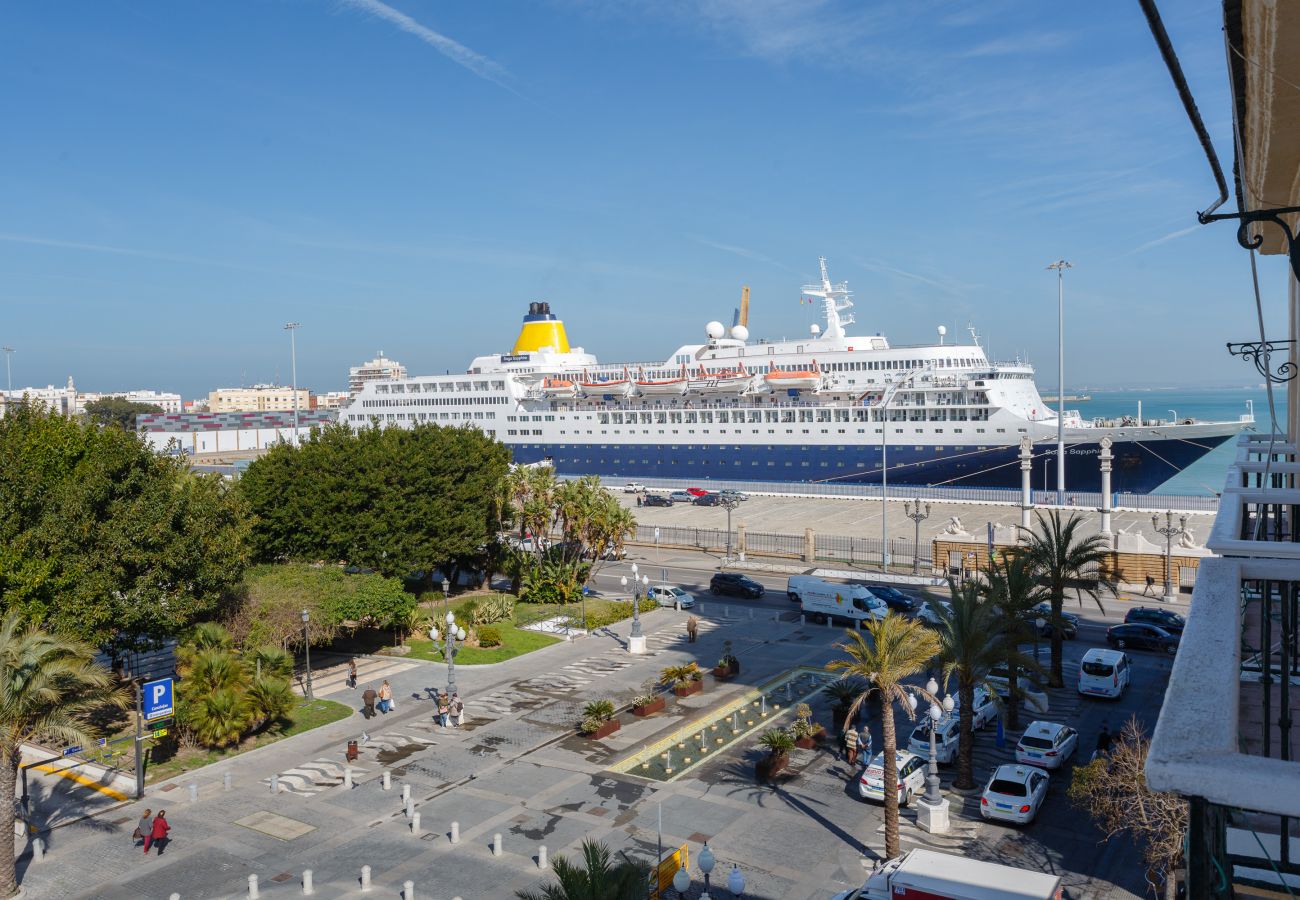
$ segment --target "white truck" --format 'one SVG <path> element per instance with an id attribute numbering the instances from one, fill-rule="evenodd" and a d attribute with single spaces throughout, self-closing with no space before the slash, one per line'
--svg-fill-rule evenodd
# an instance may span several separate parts
<path id="1" fill-rule="evenodd" d="M 862 585 L 834 583 L 810 576 L 791 576 L 788 582 L 787 595 L 790 600 L 800 603 L 803 613 L 818 623 L 843 619 L 855 624 L 859 621 L 883 619 L 888 613 L 888 607 L 885 602 Z"/>
<path id="2" fill-rule="evenodd" d="M 1061 877 L 917 848 L 887 863 L 872 873 L 861 888 L 835 895 L 832 900 L 973 900 L 1062 900 L 1063 892 Z"/>

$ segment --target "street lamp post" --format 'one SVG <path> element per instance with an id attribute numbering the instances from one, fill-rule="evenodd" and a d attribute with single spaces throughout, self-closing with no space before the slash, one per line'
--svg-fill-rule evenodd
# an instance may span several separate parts
<path id="1" fill-rule="evenodd" d="M 6 363 L 6 414 L 8 414 L 9 406 L 12 400 L 11 358 L 14 348 L 7 346 L 0 348 L 5 353 Z"/>
<path id="2" fill-rule="evenodd" d="M 1174 527 L 1172 511 L 1167 510 L 1165 516 L 1165 525 L 1161 527 L 1158 514 L 1152 516 L 1153 530 L 1166 537 L 1166 545 L 1163 602 L 1173 602 L 1176 598 L 1172 582 L 1172 540 L 1185 534 L 1187 517 L 1183 515 L 1179 515 L 1179 525 Z"/>
<path id="3" fill-rule="evenodd" d="M 314 701 L 310 655 L 309 624 L 309 611 L 304 608 L 301 612 L 301 620 L 303 624 L 305 658 L 306 670 L 306 699 L 309 701 Z"/>
<path id="4" fill-rule="evenodd" d="M 296 381 L 296 330 L 301 327 L 301 323 L 295 322 L 289 322 L 283 327 L 291 334 L 291 370 L 293 397 L 294 429 L 294 444 L 299 444 L 299 402 Z"/>
<path id="5" fill-rule="evenodd" d="M 1039 639 L 1042 634 L 1043 627 L 1046 623 L 1042 617 L 1039 617 L 1034 620 L 1034 659 L 1036 663 L 1039 661 Z"/>
<path id="6" fill-rule="evenodd" d="M 940 791 L 940 781 L 938 770 L 936 738 L 937 726 L 944 716 L 951 713 L 954 707 L 954 702 L 952 696 L 944 696 L 940 702 L 932 702 L 928 711 L 930 719 L 930 745 L 929 766 L 925 802 L 932 806 L 939 806 L 943 801 Z M 939 686 L 932 677 L 926 685 L 927 692 L 933 697 L 937 698 Z M 915 703 L 915 696 L 909 698 Z"/>
<path id="7" fill-rule="evenodd" d="M 448 611 L 445 618 L 446 625 L 444 645 L 444 653 L 448 666 L 448 683 L 447 691 L 449 697 L 457 693 L 454 665 L 454 657 L 457 650 L 457 642 L 466 640 L 466 633 L 464 629 L 456 625 L 454 613 Z M 429 631 L 431 640 L 436 644 L 440 638 L 438 629 L 435 624 Z"/>
<path id="8" fill-rule="evenodd" d="M 704 880 L 704 890 L 699 896 L 699 900 L 711 900 L 710 890 L 711 886 L 710 876 L 716 865 L 716 858 L 706 842 L 697 858 L 697 863 Z M 727 879 L 726 887 L 733 897 L 742 896 L 745 886 L 745 879 L 737 866 L 733 865 Z M 684 897 L 692 884 L 688 869 L 680 868 L 674 875 L 672 881 L 673 889 L 678 892 L 679 897 Z"/>
<path id="9" fill-rule="evenodd" d="M 725 562 L 730 563 L 732 559 L 732 511 L 737 507 L 739 502 L 738 498 L 729 496 L 720 498 L 721 505 L 726 509 L 727 515 L 727 549 Z"/>
<path id="10" fill-rule="evenodd" d="M 643 654 L 646 649 L 646 639 L 642 633 L 639 612 L 641 580 L 638 574 L 640 569 L 635 562 L 631 565 L 633 588 L 633 611 L 631 632 L 629 638 L 628 651 L 633 654 Z M 626 584 L 626 576 L 621 580 L 624 587 Z"/>
<path id="11" fill-rule="evenodd" d="M 1060 258 L 1058 261 L 1045 267 L 1049 270 L 1056 270 L 1058 274 L 1058 405 L 1057 454 L 1057 506 L 1064 506 L 1066 485 L 1065 478 L 1064 406 L 1065 389 L 1064 384 L 1063 294 L 1063 274 L 1066 269 L 1072 268 L 1072 264 Z"/>
<path id="12" fill-rule="evenodd" d="M 444 612 L 449 612 L 449 597 L 451 586 L 449 579 L 444 578 L 441 584 L 444 597 Z"/>
<path id="13" fill-rule="evenodd" d="M 922 512 L 922 505 L 919 497 L 914 501 L 907 501 L 904 505 L 906 516 L 914 521 L 915 528 L 914 535 L 913 568 L 913 575 L 917 575 L 919 571 L 919 530 L 921 522 L 930 517 L 931 504 L 927 502 L 924 507 L 924 512 Z M 914 511 L 912 507 L 914 502 L 915 506 Z"/>

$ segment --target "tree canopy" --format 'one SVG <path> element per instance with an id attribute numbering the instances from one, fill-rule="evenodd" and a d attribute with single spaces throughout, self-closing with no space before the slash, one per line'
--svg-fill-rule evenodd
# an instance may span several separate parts
<path id="1" fill-rule="evenodd" d="M 93 423 L 103 426 L 116 426 L 124 430 L 135 431 L 136 419 L 139 414 L 161 413 L 165 411 L 159 405 L 128 401 L 124 397 L 102 397 L 88 403 L 84 407 L 86 417 Z"/>
<path id="2" fill-rule="evenodd" d="M 423 424 L 409 429 L 368 427 L 355 431 L 341 424 L 324 427 L 299 445 L 281 444 L 250 465 L 239 482 L 240 493 L 255 516 L 253 550 L 260 561 L 307 560 L 343 561 L 391 576 L 406 576 L 420 571 L 430 583 L 435 569 L 449 573 L 472 560 L 478 561 L 500 526 L 502 484 L 509 465 L 508 449 L 476 429 Z"/>
<path id="3" fill-rule="evenodd" d="M 27 404 L 17 404 L 0 421 L 0 607 L 20 611 L 25 618 L 100 646 L 127 648 L 140 641 L 166 637 L 215 614 L 245 568 L 247 523 L 238 502 L 218 476 L 195 476 L 183 460 L 158 456 L 133 433 L 66 418 Z"/>

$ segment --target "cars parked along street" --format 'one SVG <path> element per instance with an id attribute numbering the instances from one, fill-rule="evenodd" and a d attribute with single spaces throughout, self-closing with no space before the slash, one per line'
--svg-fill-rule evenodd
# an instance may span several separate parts
<path id="1" fill-rule="evenodd" d="M 1131 648 L 1156 650 L 1172 654 L 1177 652 L 1179 637 L 1155 625 L 1139 624 L 1121 624 L 1109 627 L 1106 640 L 1113 647 L 1119 649 Z"/>
<path id="2" fill-rule="evenodd" d="M 695 598 L 680 587 L 664 584 L 650 586 L 647 591 L 647 596 L 655 601 L 662 607 L 671 607 L 677 609 L 689 609 L 695 605 Z"/>
<path id="3" fill-rule="evenodd" d="M 1146 607 L 1136 607 L 1127 611 L 1124 620 L 1124 624 L 1142 624 L 1153 625 L 1162 629 L 1173 635 L 1180 637 L 1184 629 L 1186 621 L 1182 615 L 1166 609 Z"/>
<path id="4" fill-rule="evenodd" d="M 644 497 L 642 502 L 643 506 L 655 506 L 670 507 L 675 504 L 671 496 L 657 493 L 647 493 Z"/>
<path id="5" fill-rule="evenodd" d="M 765 589 L 762 584 L 739 573 L 733 572 L 718 572 L 713 575 L 710 582 L 710 591 L 715 595 L 726 595 L 750 598 L 758 598 L 764 595 Z"/>
<path id="6" fill-rule="evenodd" d="M 693 504 L 701 506 L 717 506 L 721 505 L 722 501 L 719 494 L 713 493 L 705 493 L 695 497 Z"/>
<path id="7" fill-rule="evenodd" d="M 871 592 L 882 599 L 891 610 L 907 615 L 913 615 L 921 605 L 920 601 L 891 586 L 871 584 L 867 587 Z"/>
<path id="8" fill-rule="evenodd" d="M 645 485 L 637 482 L 629 482 L 623 486 L 623 493 L 633 493 L 633 494 L 642 492 L 646 490 Z"/>
<path id="9" fill-rule="evenodd" d="M 670 500 L 675 503 L 679 502 L 686 503 L 692 503 L 697 495 L 686 491 L 673 491 L 668 495 Z"/>

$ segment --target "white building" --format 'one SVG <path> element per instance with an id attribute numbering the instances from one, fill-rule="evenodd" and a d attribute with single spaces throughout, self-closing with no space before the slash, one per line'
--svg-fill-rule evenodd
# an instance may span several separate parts
<path id="1" fill-rule="evenodd" d="M 208 408 L 211 413 L 283 411 L 295 409 L 294 388 L 287 386 L 259 384 L 246 388 L 221 388 L 209 393 Z M 297 391 L 297 406 L 300 411 L 310 410 L 310 391 L 300 387 Z"/>
<path id="2" fill-rule="evenodd" d="M 359 393 L 367 381 L 401 379 L 407 377 L 407 370 L 403 365 L 396 361 L 386 358 L 380 349 L 377 357 L 359 366 L 351 367 L 349 377 L 349 393 L 352 397 Z"/>
<path id="3" fill-rule="evenodd" d="M 11 398 L 14 405 L 25 398 L 30 402 L 35 403 L 66 416 L 78 415 L 84 413 L 86 405 L 95 401 L 111 397 L 124 399 L 130 402 L 156 405 L 166 413 L 178 413 L 182 411 L 182 397 L 176 393 L 145 390 L 99 392 L 79 392 L 71 375 L 65 387 L 47 386 L 43 388 L 29 387 L 15 388 L 10 395 L 0 390 L 0 415 L 3 415 L 6 404 Z"/>
<path id="4" fill-rule="evenodd" d="M 335 391 L 322 394 L 313 395 L 313 409 L 328 410 L 337 410 L 348 404 L 350 397 L 350 393 L 343 391 Z"/>

